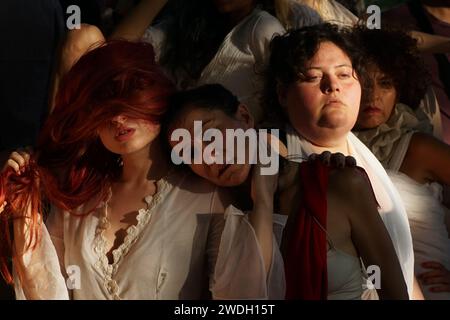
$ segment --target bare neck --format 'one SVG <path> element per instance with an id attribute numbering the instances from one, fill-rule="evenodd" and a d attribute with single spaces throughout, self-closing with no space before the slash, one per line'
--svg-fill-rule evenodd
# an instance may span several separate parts
<path id="1" fill-rule="evenodd" d="M 158 138 L 146 147 L 133 153 L 122 156 L 123 163 L 122 174 L 118 182 L 128 184 L 135 184 L 137 185 L 146 183 L 149 180 L 158 180 L 165 176 L 170 167 L 169 159 L 161 146 L 161 140 Z"/>
<path id="2" fill-rule="evenodd" d="M 332 153 L 341 153 L 347 156 L 350 155 L 350 150 L 347 141 L 346 137 L 345 139 L 332 141 L 327 141 L 319 143 L 314 143 L 310 141 L 314 153 L 319 154 L 320 154 L 325 151 L 328 151 Z"/>

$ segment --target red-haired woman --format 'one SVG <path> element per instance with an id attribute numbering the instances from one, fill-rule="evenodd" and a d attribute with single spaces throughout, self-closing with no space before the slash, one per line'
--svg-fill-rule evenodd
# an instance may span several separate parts
<path id="1" fill-rule="evenodd" d="M 7 200 L 0 222 L 2 273 L 9 280 L 14 279 L 17 296 L 21 298 L 128 299 L 179 299 L 220 298 L 268 298 L 267 275 L 258 241 L 248 219 L 241 215 L 223 214 L 228 202 L 217 187 L 191 173 L 173 167 L 159 135 L 161 118 L 167 106 L 174 87 L 155 64 L 153 48 L 148 44 L 117 41 L 99 46 L 82 57 L 63 79 L 56 101 L 56 106 L 44 128 L 35 154 L 29 161 L 25 158 L 10 167 L 22 165 L 20 170 L 7 169 L 1 176 L 0 200 Z M 42 222 L 44 209 L 40 199 L 52 204 L 45 226 Z M 13 257 L 14 276 L 5 268 L 8 255 Z M 14 240 L 8 234 L 12 223 Z M 281 257 L 274 262 L 282 263 Z"/>

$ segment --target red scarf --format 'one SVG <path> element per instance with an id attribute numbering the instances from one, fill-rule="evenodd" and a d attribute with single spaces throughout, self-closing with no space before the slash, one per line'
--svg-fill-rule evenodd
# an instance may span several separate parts
<path id="1" fill-rule="evenodd" d="M 328 179 L 330 168 L 324 165 L 319 160 L 314 161 L 305 161 L 300 164 L 299 178 L 301 185 L 301 204 L 297 214 L 289 216 L 285 230 L 292 230 L 288 234 L 284 235 L 285 249 L 283 253 L 284 257 L 286 280 L 286 299 L 319 300 L 326 300 L 328 292 L 327 261 L 327 243 L 326 234 L 317 222 L 325 229 L 327 225 L 327 199 Z"/>

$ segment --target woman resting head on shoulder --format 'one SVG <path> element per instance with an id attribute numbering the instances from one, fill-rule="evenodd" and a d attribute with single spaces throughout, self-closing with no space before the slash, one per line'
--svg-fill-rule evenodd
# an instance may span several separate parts
<path id="1" fill-rule="evenodd" d="M 28 161 L 23 153 L 11 156 L 9 166 L 2 174 L 0 199 L 7 202 L 1 221 L 2 239 L 1 255 L 5 269 L 8 256 L 12 256 L 18 276 L 14 278 L 18 297 L 33 299 L 43 298 L 106 299 L 198 299 L 207 297 L 220 298 L 282 298 L 284 283 L 281 258 L 272 247 L 272 242 L 258 244 L 260 231 L 253 229 L 254 222 L 239 212 L 224 213 L 230 202 L 219 188 L 187 171 L 175 169 L 167 152 L 165 138 L 160 135 L 162 117 L 167 110 L 174 87 L 155 62 L 153 48 L 148 44 L 114 40 L 95 48 L 79 59 L 63 80 L 56 101 L 56 106 L 45 126 L 35 154 Z M 81 289 L 68 292 L 60 264 L 64 266 L 79 266 L 81 274 Z M 44 226 L 41 203 L 47 199 L 53 207 Z M 14 228 L 14 240 L 7 233 L 12 223 Z"/>

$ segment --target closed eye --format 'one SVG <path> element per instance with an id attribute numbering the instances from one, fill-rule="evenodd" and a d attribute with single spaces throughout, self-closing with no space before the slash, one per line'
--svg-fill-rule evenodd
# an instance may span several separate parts
<path id="1" fill-rule="evenodd" d="M 349 73 L 342 73 L 337 76 L 342 79 L 347 79 L 351 77 L 352 75 Z"/>

